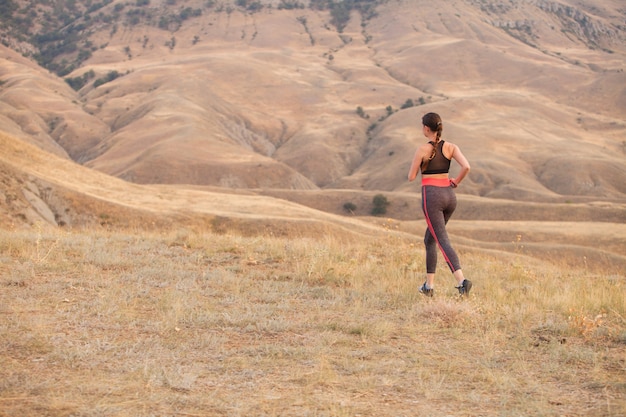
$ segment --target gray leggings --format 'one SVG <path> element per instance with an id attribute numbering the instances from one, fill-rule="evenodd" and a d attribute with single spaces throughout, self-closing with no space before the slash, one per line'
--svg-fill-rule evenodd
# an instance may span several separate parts
<path id="1" fill-rule="evenodd" d="M 437 246 L 439 247 L 449 267 L 452 272 L 461 269 L 459 259 L 456 253 L 452 247 L 445 227 L 456 207 L 456 195 L 451 187 L 441 187 L 429 185 L 427 186 L 422 186 L 422 207 L 428 227 L 426 231 L 424 241 L 426 249 L 426 265 L 427 273 L 435 273 L 437 264 Z"/>

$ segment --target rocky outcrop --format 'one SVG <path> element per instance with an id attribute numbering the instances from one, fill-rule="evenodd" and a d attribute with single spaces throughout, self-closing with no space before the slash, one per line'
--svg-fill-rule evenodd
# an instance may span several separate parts
<path id="1" fill-rule="evenodd" d="M 620 41 L 620 31 L 606 24 L 599 19 L 592 16 L 579 8 L 553 1 L 545 0 L 539 0 L 535 2 L 538 8 L 559 18 L 565 29 L 573 33 L 579 38 L 595 44 L 600 43 L 605 39 L 609 39 L 613 41 Z"/>

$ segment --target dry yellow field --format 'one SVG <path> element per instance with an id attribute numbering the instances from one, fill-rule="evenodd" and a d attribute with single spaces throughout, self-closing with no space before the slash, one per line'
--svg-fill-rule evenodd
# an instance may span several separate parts
<path id="1" fill-rule="evenodd" d="M 626 410 L 626 308 L 624 276 L 555 267 L 523 255 L 502 257 L 495 253 L 461 252 L 465 272 L 475 283 L 470 298 L 459 300 L 448 272 L 440 269 L 434 299 L 423 298 L 417 291 L 423 277 L 422 247 L 409 239 L 385 233 L 357 241 L 328 238 L 243 237 L 232 233 L 194 232 L 182 228 L 174 231 L 84 231 L 40 230 L 0 232 L 0 347 L 0 415 L 5 416 L 419 416 L 492 416 L 515 415 L 568 416 L 622 416 Z"/>

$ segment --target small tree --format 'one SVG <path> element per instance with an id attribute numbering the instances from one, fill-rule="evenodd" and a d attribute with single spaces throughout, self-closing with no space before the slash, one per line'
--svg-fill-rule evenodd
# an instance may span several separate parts
<path id="1" fill-rule="evenodd" d="M 414 103 L 412 99 L 407 99 L 405 103 L 401 106 L 401 109 L 404 109 L 409 108 L 414 106 Z"/>
<path id="2" fill-rule="evenodd" d="M 356 209 L 357 208 L 355 204 L 351 202 L 346 202 L 343 206 L 344 210 L 349 213 L 354 214 L 354 213 Z"/>
<path id="3" fill-rule="evenodd" d="M 65 80 L 73 89 L 77 91 L 81 89 L 84 85 L 86 85 L 89 80 L 94 78 L 96 73 L 92 70 L 91 70 L 78 77 L 70 78 L 66 78 Z"/>
<path id="4" fill-rule="evenodd" d="M 370 116 L 366 114 L 364 110 L 361 106 L 358 106 L 356 110 L 357 115 L 360 117 L 364 119 L 368 119 L 369 117 Z"/>
<path id="5" fill-rule="evenodd" d="M 381 194 L 378 194 L 374 196 L 373 201 L 373 207 L 371 213 L 371 214 L 375 216 L 382 215 L 386 214 L 387 208 L 387 207 L 390 203 L 389 202 L 385 196 Z"/>
<path id="6" fill-rule="evenodd" d="M 96 80 L 93 85 L 97 88 L 99 86 L 112 81 L 119 77 L 120 75 L 117 71 L 113 70 L 108 73 L 106 77 L 103 77 Z"/>

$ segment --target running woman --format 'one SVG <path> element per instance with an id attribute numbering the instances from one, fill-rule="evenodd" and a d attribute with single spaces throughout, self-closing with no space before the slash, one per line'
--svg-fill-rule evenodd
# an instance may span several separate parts
<path id="1" fill-rule="evenodd" d="M 437 248 L 441 251 L 446 262 L 457 281 L 457 289 L 462 296 L 469 295 L 472 285 L 471 281 L 464 278 L 458 257 L 450 242 L 445 226 L 456 208 L 457 201 L 454 189 L 458 187 L 470 170 L 469 163 L 457 145 L 444 141 L 441 137 L 443 127 L 441 117 L 435 113 L 427 113 L 422 117 L 423 135 L 430 140 L 418 148 L 413 159 L 408 175 L 409 182 L 415 180 L 420 169 L 422 174 L 422 207 L 427 225 L 424 241 L 426 250 L 426 280 L 419 290 L 423 294 L 430 297 L 434 296 L 434 281 L 438 257 Z M 452 158 L 460 165 L 461 169 L 456 178 L 449 178 L 449 170 Z"/>

